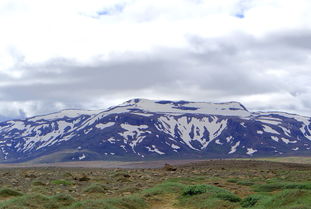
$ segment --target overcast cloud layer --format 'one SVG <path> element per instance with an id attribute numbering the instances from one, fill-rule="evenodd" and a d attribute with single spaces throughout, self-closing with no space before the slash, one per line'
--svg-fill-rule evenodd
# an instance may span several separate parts
<path id="1" fill-rule="evenodd" d="M 31 116 L 70 108 L 101 109 L 135 98 L 205 101 L 215 102 L 238 101 L 244 104 L 250 111 L 263 110 L 271 110 L 286 111 L 311 116 L 311 0 L 169 0 L 165 1 L 149 0 L 0 0 L 0 117 L 11 118 Z"/>

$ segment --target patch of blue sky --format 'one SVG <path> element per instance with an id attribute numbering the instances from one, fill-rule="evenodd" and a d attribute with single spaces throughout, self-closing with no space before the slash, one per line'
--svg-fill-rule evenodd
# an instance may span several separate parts
<path id="1" fill-rule="evenodd" d="M 117 4 L 112 7 L 103 9 L 99 11 L 98 10 L 96 14 L 99 16 L 103 16 L 110 15 L 118 13 L 121 13 L 123 10 L 125 6 L 124 4 Z"/>
<path id="2" fill-rule="evenodd" d="M 100 10 L 102 11 L 98 11 L 97 14 L 99 16 L 109 15 L 110 13 L 110 11 L 108 10 Z"/>
<path id="3" fill-rule="evenodd" d="M 234 15 L 236 17 L 241 19 L 245 18 L 245 15 L 242 13 L 238 13 Z"/>
<path id="4" fill-rule="evenodd" d="M 240 0 L 238 4 L 237 3 L 236 12 L 235 11 L 234 16 L 241 19 L 245 18 L 245 12 L 251 8 L 252 4 L 252 1 L 254 0 Z"/>

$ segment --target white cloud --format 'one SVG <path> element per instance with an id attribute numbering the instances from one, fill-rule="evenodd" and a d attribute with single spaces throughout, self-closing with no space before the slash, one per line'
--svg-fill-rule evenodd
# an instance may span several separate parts
<path id="1" fill-rule="evenodd" d="M 223 36 L 235 31 L 247 32 L 254 35 L 265 34 L 270 31 L 292 28 L 300 23 L 305 14 L 300 12 L 306 8 L 305 1 L 298 5 L 290 3 L 293 1 L 258 1 L 251 3 L 243 19 L 236 18 L 234 15 L 242 5 L 239 0 L 201 1 L 179 0 L 160 1 L 150 0 L 118 1 L 101 1 L 97 0 L 87 1 L 83 0 L 77 1 L 65 0 L 44 1 L 38 0 L 26 0 L 24 1 L 8 1 L 3 7 L 7 9 L 0 17 L 0 23 L 2 27 L 2 40 L 0 44 L 1 48 L 13 47 L 25 56 L 25 62 L 42 62 L 55 57 L 63 57 L 87 61 L 92 57 L 100 55 L 106 57 L 116 53 L 120 53 L 128 51 L 141 51 L 150 50 L 154 47 L 186 47 L 185 36 L 190 34 L 205 37 Z M 120 13 L 102 16 L 97 19 L 91 17 L 96 16 L 98 11 L 113 7 L 113 5 L 123 5 L 124 9 Z M 8 56 L 6 65 L 13 63 Z M 294 9 L 298 7 L 298 12 Z"/>

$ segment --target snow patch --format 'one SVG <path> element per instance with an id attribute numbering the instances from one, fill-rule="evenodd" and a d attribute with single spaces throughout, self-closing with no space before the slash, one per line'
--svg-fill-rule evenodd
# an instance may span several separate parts
<path id="1" fill-rule="evenodd" d="M 120 146 L 123 150 L 127 152 L 127 151 L 125 147 L 125 145 L 120 145 Z"/>
<path id="2" fill-rule="evenodd" d="M 154 114 L 143 113 L 139 113 L 135 112 L 136 113 L 132 113 L 132 114 L 141 116 L 150 117 L 154 115 Z"/>
<path id="3" fill-rule="evenodd" d="M 211 142 L 221 134 L 223 130 L 227 127 L 227 119 L 219 119 L 218 117 L 214 116 L 199 118 L 183 116 L 183 117 L 163 116 L 159 118 L 159 123 L 155 124 L 157 129 L 172 136 L 172 138 L 175 138 L 177 133 L 185 144 L 192 149 L 198 151 L 206 148 L 209 144 Z M 194 148 L 191 143 L 193 141 L 199 142 L 201 145 L 201 149 Z M 208 132 L 208 137 L 206 137 L 206 129 Z"/>
<path id="4" fill-rule="evenodd" d="M 237 148 L 240 144 L 240 141 L 239 141 L 234 145 L 232 146 L 230 152 L 228 152 L 228 154 L 232 154 L 236 152 Z"/>
<path id="5" fill-rule="evenodd" d="M 285 143 L 287 144 L 292 143 L 297 143 L 297 141 L 291 141 L 288 139 L 282 137 L 281 140 Z"/>
<path id="6" fill-rule="evenodd" d="M 280 127 L 283 131 L 285 134 L 286 135 L 290 137 L 291 133 L 292 132 L 288 129 L 284 127 L 280 126 Z"/>
<path id="7" fill-rule="evenodd" d="M 227 137 L 226 138 L 227 143 L 228 143 L 234 138 L 231 136 Z"/>
<path id="8" fill-rule="evenodd" d="M 129 141 L 130 142 L 129 144 L 132 148 L 133 152 L 136 153 L 135 148 L 137 144 L 141 143 L 146 136 L 147 134 L 151 134 L 152 133 L 148 130 L 145 130 L 149 128 L 148 127 L 147 125 L 137 125 L 125 124 L 121 124 L 121 127 L 126 130 L 122 133 L 120 133 L 118 134 L 124 138 L 124 142 L 126 145 Z"/>
<path id="9" fill-rule="evenodd" d="M 41 120 L 45 120 L 49 121 L 59 119 L 66 118 L 64 117 L 70 118 L 74 118 L 78 117 L 82 115 L 94 115 L 99 113 L 103 110 L 94 110 L 96 111 L 88 110 L 64 110 L 59 112 L 46 115 L 41 116 L 37 116 L 29 119 L 29 121 L 33 121 L 33 122 Z"/>
<path id="10" fill-rule="evenodd" d="M 174 149 L 179 149 L 181 148 L 177 145 L 173 144 L 170 146 Z"/>
<path id="11" fill-rule="evenodd" d="M 102 130 L 104 129 L 112 126 L 115 125 L 115 122 L 109 122 L 107 123 L 97 124 L 95 127 Z"/>
<path id="12" fill-rule="evenodd" d="M 278 132 L 273 129 L 269 126 L 265 125 L 263 125 L 264 131 L 265 132 L 271 133 L 274 134 L 280 134 Z"/>
<path id="13" fill-rule="evenodd" d="M 86 158 L 85 154 L 83 152 L 82 156 L 78 157 L 80 161 L 81 160 L 82 160 Z"/>
<path id="14" fill-rule="evenodd" d="M 277 142 L 279 141 L 279 138 L 275 136 L 271 136 L 271 139 Z"/>
<path id="15" fill-rule="evenodd" d="M 112 137 L 106 140 L 108 141 L 112 144 L 113 144 L 117 143 L 115 142 L 116 140 Z"/>
<path id="16" fill-rule="evenodd" d="M 165 153 L 160 151 L 160 150 L 157 149 L 155 145 L 150 146 L 152 147 L 146 146 L 146 148 L 147 148 L 149 152 L 154 152 L 160 155 L 164 155 Z"/>
<path id="17" fill-rule="evenodd" d="M 247 150 L 246 154 L 248 155 L 252 155 L 256 152 L 258 151 L 258 150 L 251 148 L 247 148 Z"/>
<path id="18" fill-rule="evenodd" d="M 259 119 L 257 120 L 263 123 L 274 125 L 278 125 L 282 123 L 278 120 L 273 119 L 269 118 L 271 119 Z"/>
<path id="19" fill-rule="evenodd" d="M 223 142 L 222 144 L 218 138 L 215 142 L 216 144 L 223 145 Z"/>
<path id="20" fill-rule="evenodd" d="M 109 113 L 117 113 L 130 112 L 134 108 L 140 109 L 145 112 L 166 113 L 175 114 L 173 113 L 181 114 L 190 113 L 201 114 L 216 115 L 233 116 L 244 117 L 248 117 L 252 114 L 246 110 L 241 104 L 236 102 L 220 103 L 195 102 L 186 102 L 182 103 L 167 101 L 156 101 L 144 99 L 133 99 L 113 108 L 109 109 Z"/>

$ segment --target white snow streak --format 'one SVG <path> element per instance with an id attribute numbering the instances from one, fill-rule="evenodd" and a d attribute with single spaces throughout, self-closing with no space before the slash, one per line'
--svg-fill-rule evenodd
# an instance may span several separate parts
<path id="1" fill-rule="evenodd" d="M 252 155 L 256 152 L 258 151 L 258 150 L 251 148 L 247 148 L 247 150 L 246 154 L 251 155 Z"/>
<path id="2" fill-rule="evenodd" d="M 264 132 L 266 132 L 274 134 L 278 134 L 280 133 L 276 131 L 270 127 L 266 125 L 263 125 L 264 129 Z"/>
<path id="3" fill-rule="evenodd" d="M 113 122 L 107 122 L 109 123 L 105 123 L 97 124 L 95 127 L 102 130 L 104 129 L 112 126 L 116 124 Z"/>
<path id="4" fill-rule="evenodd" d="M 152 147 L 146 146 L 146 148 L 147 148 L 149 152 L 154 152 L 160 155 L 164 155 L 165 153 L 160 151 L 160 150 L 157 149 L 155 145 L 150 146 Z"/>
<path id="5" fill-rule="evenodd" d="M 234 145 L 232 146 L 230 152 L 227 154 L 232 154 L 236 152 L 237 148 L 240 144 L 240 141 L 239 141 Z"/>

